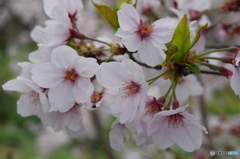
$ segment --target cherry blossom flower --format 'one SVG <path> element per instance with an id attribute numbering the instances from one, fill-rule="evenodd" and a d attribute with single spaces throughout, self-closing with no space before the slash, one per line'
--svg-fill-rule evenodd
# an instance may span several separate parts
<path id="1" fill-rule="evenodd" d="M 46 95 L 44 89 L 41 88 L 35 84 L 30 80 L 24 77 L 23 77 L 20 76 L 15 79 L 9 81 L 3 85 L 2 86 L 4 90 L 15 91 L 22 93 L 23 93 L 17 103 L 17 111 L 20 115 L 25 117 L 27 116 L 38 115 L 42 112 L 47 112 L 49 109 L 49 103 Z"/>
<path id="2" fill-rule="evenodd" d="M 100 70 L 96 72 L 97 81 L 105 88 L 107 92 L 111 92 L 114 97 L 111 104 L 107 106 L 101 106 L 106 107 L 105 110 L 109 110 L 105 113 L 109 113 L 119 117 L 119 123 L 123 124 L 132 120 L 135 116 L 138 110 L 143 110 L 144 106 L 144 101 L 146 97 L 147 93 L 148 85 L 145 80 L 145 78 L 141 67 L 133 61 L 128 59 L 124 59 L 121 63 L 117 62 L 102 63 L 100 66 Z"/>
<path id="3" fill-rule="evenodd" d="M 136 9 L 132 5 L 124 3 L 121 8 L 117 13 L 120 27 L 116 33 L 116 36 L 120 37 L 123 44 L 130 52 L 138 51 L 141 60 L 150 66 L 154 66 L 159 64 L 163 62 L 166 56 L 163 49 L 166 49 L 165 43 L 167 43 L 171 41 L 174 30 L 176 26 L 176 21 L 170 18 L 165 18 L 157 20 L 153 24 L 149 24 L 140 18 Z"/>
<path id="4" fill-rule="evenodd" d="M 44 0 L 44 10 L 48 17 L 52 19 L 46 21 L 46 26 L 43 30 L 45 40 L 41 43 L 38 45 L 45 46 L 57 46 L 61 45 L 66 44 L 69 39 L 70 39 L 72 35 L 71 30 L 73 30 L 75 26 L 77 21 L 79 20 L 83 6 L 81 0 Z"/>
<path id="5" fill-rule="evenodd" d="M 208 133 L 205 127 L 203 126 L 199 123 L 194 115 L 186 113 L 184 111 L 188 106 L 187 104 L 186 106 L 180 107 L 175 110 L 163 111 L 160 112 L 156 114 L 150 123 L 148 127 L 148 134 L 152 139 L 154 145 L 161 149 L 165 149 L 171 146 L 175 143 L 179 146 L 184 150 L 190 152 L 200 148 L 202 141 L 202 131 L 203 129 L 206 134 Z"/>
<path id="6" fill-rule="evenodd" d="M 87 102 L 89 98 L 92 94 L 94 89 L 93 85 L 89 79 L 94 76 L 95 73 L 98 68 L 98 64 L 97 64 L 95 59 L 91 58 L 86 58 L 79 56 L 76 51 L 71 48 L 67 46 L 59 46 L 53 50 L 51 57 L 52 63 L 45 63 L 39 64 L 33 68 L 32 73 L 33 74 L 32 78 L 35 83 L 44 88 L 49 88 L 48 96 L 50 103 L 51 107 L 51 111 L 55 111 L 66 112 L 74 106 L 75 102 L 80 103 Z"/>

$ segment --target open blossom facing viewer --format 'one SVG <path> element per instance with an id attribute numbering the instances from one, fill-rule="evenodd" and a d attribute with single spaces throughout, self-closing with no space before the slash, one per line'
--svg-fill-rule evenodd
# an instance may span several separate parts
<path id="1" fill-rule="evenodd" d="M 138 51 L 141 60 L 150 66 L 155 66 L 159 64 L 164 61 L 166 55 L 162 49 L 166 49 L 165 43 L 171 42 L 172 35 L 176 26 L 176 21 L 170 18 L 165 18 L 157 20 L 153 24 L 149 24 L 140 18 L 136 9 L 132 5 L 124 3 L 121 8 L 117 13 L 120 27 L 115 35 L 122 38 L 122 42 L 129 51 L 133 52 Z"/>
<path id="2" fill-rule="evenodd" d="M 186 106 L 180 107 L 175 110 L 163 111 L 160 112 L 156 114 L 150 123 L 148 127 L 148 135 L 151 136 L 154 145 L 161 149 L 165 149 L 171 146 L 175 143 L 179 146 L 186 151 L 191 152 L 195 150 L 195 149 L 199 149 L 202 143 L 202 130 L 204 130 L 206 134 L 208 133 L 205 127 L 201 125 L 199 123 L 194 115 L 186 113 L 184 111 L 188 106 L 187 104 Z"/>
<path id="3" fill-rule="evenodd" d="M 86 58 L 79 56 L 76 51 L 71 48 L 67 46 L 59 46 L 53 50 L 51 57 L 52 63 L 43 63 L 38 65 L 34 67 L 32 71 L 33 75 L 32 78 L 35 83 L 44 88 L 49 88 L 48 96 L 52 111 L 56 111 L 65 112 L 74 106 L 75 102 L 80 103 L 87 102 L 92 94 L 94 89 L 93 85 L 89 79 L 94 76 L 95 73 L 98 68 L 98 64 L 97 64 L 95 59 L 91 58 Z"/>
<path id="4" fill-rule="evenodd" d="M 100 70 L 96 73 L 97 80 L 102 86 L 106 88 L 105 92 L 112 92 L 115 96 L 113 102 L 109 105 L 108 112 L 114 115 L 119 116 L 119 122 L 122 124 L 132 120 L 135 116 L 138 110 L 138 109 L 143 110 L 144 106 L 144 101 L 146 97 L 147 93 L 148 85 L 146 81 L 141 67 L 133 61 L 128 59 L 124 59 L 121 63 L 117 62 L 102 63 L 100 66 Z"/>

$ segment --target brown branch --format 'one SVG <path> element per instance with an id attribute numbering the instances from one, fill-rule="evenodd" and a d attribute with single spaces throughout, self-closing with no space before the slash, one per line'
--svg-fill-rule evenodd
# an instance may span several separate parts
<path id="1" fill-rule="evenodd" d="M 202 75 L 203 74 L 207 74 L 214 75 L 224 76 L 224 75 L 218 72 L 210 71 L 205 70 L 201 70 Z"/>

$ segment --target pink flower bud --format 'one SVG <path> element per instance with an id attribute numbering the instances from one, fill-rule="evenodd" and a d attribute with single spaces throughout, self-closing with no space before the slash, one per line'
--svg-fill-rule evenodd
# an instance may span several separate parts
<path id="1" fill-rule="evenodd" d="M 227 77 L 228 78 L 230 78 L 233 74 L 233 72 L 223 67 L 220 67 L 219 69 L 220 73 Z"/>

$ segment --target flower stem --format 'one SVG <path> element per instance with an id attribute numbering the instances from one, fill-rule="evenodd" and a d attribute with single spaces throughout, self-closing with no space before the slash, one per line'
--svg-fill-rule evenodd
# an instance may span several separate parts
<path id="1" fill-rule="evenodd" d="M 106 45 L 110 46 L 112 45 L 108 43 L 103 41 L 91 38 L 87 37 L 84 38 L 88 40 L 94 41 L 105 44 Z"/>
<path id="2" fill-rule="evenodd" d="M 111 55 L 104 61 L 106 62 L 110 61 L 115 54 L 116 53 L 111 53 Z"/>
<path id="3" fill-rule="evenodd" d="M 220 69 L 220 67 L 206 62 L 201 62 L 201 64 L 211 67 L 212 67 L 218 70 Z"/>
<path id="4" fill-rule="evenodd" d="M 211 57 L 201 57 L 197 58 L 200 60 L 207 59 L 219 60 L 220 62 L 222 59 L 223 58 Z"/>
<path id="5" fill-rule="evenodd" d="M 209 54 L 216 52 L 234 52 L 235 54 L 236 49 L 230 48 L 226 48 L 222 49 L 218 49 L 209 51 L 196 56 L 194 57 L 196 58 Z"/>
<path id="6" fill-rule="evenodd" d="M 91 50 L 83 52 L 83 53 L 87 53 L 98 52 L 105 51 L 109 51 L 111 49 L 98 49 L 96 50 Z"/>
<path id="7" fill-rule="evenodd" d="M 155 77 L 148 80 L 146 81 L 150 83 L 148 84 L 150 85 L 154 82 L 159 78 L 161 77 L 170 71 L 170 70 L 171 69 L 167 70 L 161 74 Z"/>

